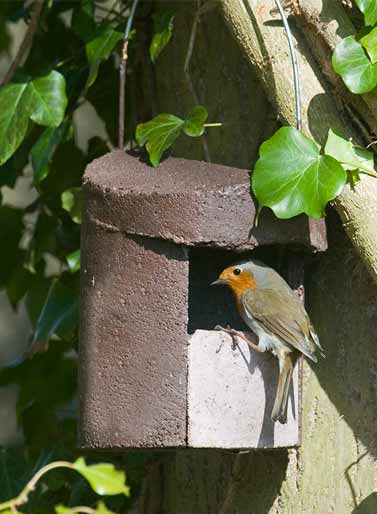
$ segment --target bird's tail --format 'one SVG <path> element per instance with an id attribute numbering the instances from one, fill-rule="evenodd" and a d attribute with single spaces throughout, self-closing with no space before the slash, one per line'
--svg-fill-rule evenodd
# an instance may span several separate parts
<path id="1" fill-rule="evenodd" d="M 294 366 L 294 362 L 293 356 L 285 354 L 279 358 L 279 378 L 276 396 L 271 418 L 273 422 L 278 421 L 284 425 L 287 421 L 287 409 L 289 394 L 290 385 L 292 377 Z"/>

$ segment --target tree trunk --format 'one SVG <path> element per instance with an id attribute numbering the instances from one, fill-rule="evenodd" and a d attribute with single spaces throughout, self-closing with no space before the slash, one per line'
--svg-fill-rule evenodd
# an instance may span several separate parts
<path id="1" fill-rule="evenodd" d="M 271 18 L 271 12 L 275 5 L 273 0 L 221 0 L 222 13 L 247 60 L 256 67 L 269 99 L 283 119 L 290 124 L 295 125 L 293 94 L 293 84 L 289 54 L 283 27 Z M 363 142 L 360 124 L 355 126 L 354 116 L 350 116 L 345 111 L 341 112 L 337 107 L 341 98 L 335 98 L 325 82 L 320 63 L 325 62 L 325 69 L 329 76 L 330 51 L 318 65 L 313 54 L 308 47 L 303 35 L 307 37 L 313 48 L 322 46 L 322 34 L 318 25 L 316 35 L 317 43 L 314 39 L 308 23 L 309 30 L 296 31 L 296 44 L 299 52 L 299 65 L 302 81 L 303 130 L 321 144 L 325 142 L 329 128 L 337 129 L 355 141 Z M 369 222 L 377 215 L 377 181 L 369 176 L 363 176 L 359 184 L 352 191 L 350 186 L 346 186 L 343 193 L 333 203 L 341 218 L 347 234 L 372 275 L 373 280 L 377 283 L 377 224 Z M 332 5 L 338 3 L 334 0 L 301 0 L 300 7 L 306 6 L 305 13 L 315 6 L 319 17 L 324 11 L 338 17 L 336 22 L 346 24 L 346 14 L 339 18 L 340 6 L 337 11 Z M 324 39 L 333 47 L 336 42 L 336 37 L 331 38 L 329 28 Z M 376 104 L 373 95 L 364 95 L 372 107 Z M 336 30 L 342 34 L 344 30 L 342 26 L 338 26 Z M 353 25 L 348 21 L 345 31 Z M 360 99 L 355 99 L 356 103 L 361 104 Z M 370 112 L 369 121 L 374 117 Z M 345 97 L 350 98 L 348 92 Z M 367 109 L 363 106 L 363 113 Z"/>
<path id="2" fill-rule="evenodd" d="M 328 357 L 317 364 L 304 366 L 303 415 L 303 440 L 301 449 L 258 451 L 238 455 L 234 452 L 197 450 L 168 452 L 158 457 L 146 482 L 140 514 L 262 514 L 267 513 L 322 514 L 377 513 L 376 474 L 377 441 L 375 430 L 377 419 L 377 363 L 375 333 L 377 314 L 376 297 L 377 291 L 363 265 L 355 254 L 334 212 L 328 216 L 329 252 L 308 259 L 306 292 L 307 306 Z M 144 81 L 145 87 L 153 87 L 157 111 L 182 114 L 194 105 L 196 98 L 209 109 L 209 122 L 224 121 L 225 127 L 207 131 L 206 142 L 212 161 L 251 169 L 255 161 L 259 144 L 277 128 L 277 115 L 294 124 L 293 90 L 287 42 L 279 22 L 264 24 L 269 18 L 269 2 L 243 2 L 236 0 L 222 0 L 220 10 L 214 9 L 204 13 L 198 26 L 190 68 L 190 77 L 184 74 L 183 68 L 193 24 L 194 4 L 180 3 L 175 22 L 174 38 Z M 318 68 L 300 35 L 300 67 L 304 80 L 303 96 L 304 128 L 322 142 L 329 127 L 345 129 L 356 138 L 356 131 L 337 110 L 334 97 L 326 96 Z M 371 194 L 369 201 L 376 205 L 377 183 L 367 179 L 353 192 L 347 188 L 335 207 L 347 221 L 345 228 L 355 245 L 377 247 L 377 229 L 366 225 L 372 204 L 364 204 L 366 193 Z M 173 149 L 176 155 L 199 159 L 203 158 L 205 145 L 201 141 L 185 138 Z M 372 262 L 374 258 L 370 253 L 363 258 Z"/>

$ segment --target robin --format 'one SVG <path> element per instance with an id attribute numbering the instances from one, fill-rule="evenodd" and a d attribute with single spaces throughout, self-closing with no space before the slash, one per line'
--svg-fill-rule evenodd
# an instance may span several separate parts
<path id="1" fill-rule="evenodd" d="M 283 425 L 287 420 L 287 408 L 290 384 L 295 363 L 301 353 L 312 361 L 317 362 L 316 349 L 324 356 L 317 334 L 301 301 L 281 276 L 273 269 L 256 260 L 249 260 L 226 268 L 211 285 L 222 284 L 229 286 L 234 294 L 238 310 L 241 316 L 250 329 L 258 336 L 258 345 L 235 330 L 217 326 L 216 329 L 225 331 L 233 337 L 237 336 L 243 338 L 255 350 L 259 352 L 269 351 L 276 356 L 279 362 L 279 378 L 276 396 L 271 418 L 274 422 L 278 420 Z"/>

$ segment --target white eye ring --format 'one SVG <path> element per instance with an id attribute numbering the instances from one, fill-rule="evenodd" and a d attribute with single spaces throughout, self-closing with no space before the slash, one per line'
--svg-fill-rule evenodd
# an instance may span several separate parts
<path id="1" fill-rule="evenodd" d="M 241 273 L 241 269 L 239 268 L 237 268 L 233 270 L 233 274 L 235 275 L 239 275 Z"/>

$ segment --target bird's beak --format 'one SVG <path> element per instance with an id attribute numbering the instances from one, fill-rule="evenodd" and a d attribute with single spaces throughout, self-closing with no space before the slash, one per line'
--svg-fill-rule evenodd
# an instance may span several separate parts
<path id="1" fill-rule="evenodd" d="M 217 285 L 221 285 L 225 284 L 225 281 L 221 279 L 218 279 L 216 280 L 210 284 L 212 286 Z"/>

